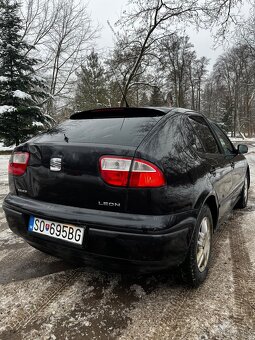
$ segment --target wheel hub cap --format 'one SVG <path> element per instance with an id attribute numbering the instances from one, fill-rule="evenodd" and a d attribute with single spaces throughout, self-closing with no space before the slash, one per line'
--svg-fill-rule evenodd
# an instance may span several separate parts
<path id="1" fill-rule="evenodd" d="M 211 238 L 210 223 L 208 217 L 204 217 L 200 225 L 197 243 L 197 265 L 200 272 L 204 271 L 207 265 L 209 259 L 211 243 Z"/>

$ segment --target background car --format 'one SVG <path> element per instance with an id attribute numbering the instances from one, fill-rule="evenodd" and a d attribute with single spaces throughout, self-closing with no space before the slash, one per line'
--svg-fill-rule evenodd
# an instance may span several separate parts
<path id="1" fill-rule="evenodd" d="M 223 131 L 215 124 L 210 122 L 201 114 L 189 110 L 177 108 L 109 108 L 76 113 L 67 121 L 15 148 L 10 160 L 9 169 L 10 192 L 6 198 L 3 205 L 10 228 L 33 246 L 48 253 L 65 258 L 94 265 L 104 264 L 110 268 L 126 270 L 135 267 L 143 272 L 167 269 L 172 266 L 179 266 L 186 280 L 193 286 L 197 286 L 204 281 L 208 271 L 213 233 L 226 218 L 235 206 L 245 207 L 247 203 L 250 178 L 248 165 L 243 153 L 247 152 L 247 146 L 241 145 L 236 149 Z"/>

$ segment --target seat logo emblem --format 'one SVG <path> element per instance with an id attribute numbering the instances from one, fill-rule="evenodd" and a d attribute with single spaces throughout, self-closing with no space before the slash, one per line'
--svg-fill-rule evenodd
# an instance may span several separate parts
<path id="1" fill-rule="evenodd" d="M 53 171 L 61 171 L 62 159 L 60 158 L 51 158 L 50 163 L 50 170 Z"/>

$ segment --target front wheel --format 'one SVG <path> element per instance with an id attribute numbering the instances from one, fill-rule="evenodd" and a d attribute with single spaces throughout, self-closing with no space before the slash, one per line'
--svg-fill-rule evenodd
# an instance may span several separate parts
<path id="1" fill-rule="evenodd" d="M 198 287 L 205 279 L 208 273 L 211 251 L 212 240 L 213 226 L 212 216 L 209 208 L 206 204 L 201 210 L 197 222 L 196 227 L 194 231 L 190 246 L 189 251 L 185 260 L 181 267 L 182 275 L 185 281 L 189 284 L 194 287 Z"/>

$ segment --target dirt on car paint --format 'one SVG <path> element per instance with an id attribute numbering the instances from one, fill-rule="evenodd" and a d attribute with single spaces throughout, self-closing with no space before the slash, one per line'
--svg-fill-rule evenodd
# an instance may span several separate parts
<path id="1" fill-rule="evenodd" d="M 30 247 L 8 229 L 2 210 L 0 212 L 0 339 L 148 339 L 240 339 L 255 340 L 255 334 L 255 215 L 255 156 L 253 148 L 248 156 L 251 168 L 251 185 L 249 204 L 246 209 L 234 211 L 230 218 L 214 235 L 213 253 L 210 272 L 207 281 L 197 289 L 190 289 L 178 281 L 178 276 L 174 271 L 162 274 L 141 276 L 109 273 L 86 267 L 76 267 L 61 260 L 42 253 Z M 0 155 L 0 205 L 8 190 L 6 169 L 8 157 Z"/>

